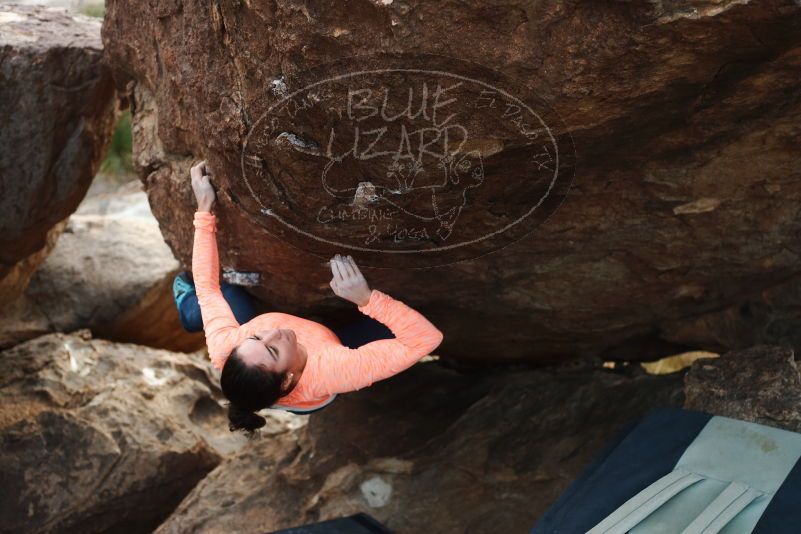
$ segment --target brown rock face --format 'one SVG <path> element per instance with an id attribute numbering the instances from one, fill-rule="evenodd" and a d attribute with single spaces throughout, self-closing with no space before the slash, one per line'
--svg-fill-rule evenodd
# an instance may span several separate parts
<path id="1" fill-rule="evenodd" d="M 103 63 L 99 21 L 81 16 L 72 16 L 62 10 L 6 5 L 0 7 L 0 308 L 11 301 L 24 290 L 31 275 L 50 250 L 61 229 L 53 228 L 73 212 L 85 194 L 98 167 L 113 129 L 116 106 L 115 93 L 109 70 Z"/>
<path id="2" fill-rule="evenodd" d="M 189 355 L 88 339 L 86 330 L 72 335 L 54 334 L 38 338 L 0 353 L 0 477 L 3 481 L 0 502 L 1 532 L 149 532 L 160 523 L 202 477 L 219 463 L 222 455 L 236 451 L 246 440 L 228 433 L 224 411 L 216 399 L 220 397 L 212 380 L 211 367 L 200 354 Z"/>
<path id="3" fill-rule="evenodd" d="M 166 241 L 183 263 L 190 264 L 194 204 L 186 173 L 193 159 L 208 158 L 218 187 L 221 261 L 224 269 L 261 274 L 254 292 L 279 310 L 311 316 L 342 315 L 346 305 L 331 297 L 321 259 L 336 251 L 354 255 L 371 283 L 426 313 L 445 332 L 442 355 L 488 362 L 516 359 L 543 362 L 602 352 L 611 357 L 657 357 L 678 344 L 719 351 L 743 345 L 742 332 L 782 320 L 783 329 L 766 329 L 765 342 L 777 336 L 798 345 L 801 314 L 774 300 L 776 313 L 740 313 L 740 303 L 759 300 L 762 291 L 799 280 L 799 233 L 801 84 L 801 6 L 787 1 L 519 2 L 498 6 L 481 1 L 449 5 L 419 1 L 296 4 L 282 1 L 218 2 L 209 5 L 109 0 L 103 40 L 119 88 L 131 87 L 137 164 Z"/>
<path id="4" fill-rule="evenodd" d="M 529 528 L 620 427 L 660 405 L 678 406 L 682 400 L 680 376 L 649 376 L 638 372 L 631 378 L 593 369 L 552 372 L 542 371 L 467 377 L 428 362 L 363 391 L 342 396 L 329 408 L 312 416 L 296 442 L 263 437 L 254 448 L 248 448 L 221 463 L 188 496 L 157 532 L 161 533 L 250 531 L 256 529 L 269 531 L 366 511 L 396 532 L 521 532 Z"/>

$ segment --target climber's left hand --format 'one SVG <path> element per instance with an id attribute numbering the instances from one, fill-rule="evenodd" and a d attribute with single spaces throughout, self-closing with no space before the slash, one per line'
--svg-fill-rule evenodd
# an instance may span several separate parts
<path id="1" fill-rule="evenodd" d="M 198 211 L 205 212 L 210 212 L 216 200 L 216 194 L 210 180 L 211 171 L 204 160 L 191 167 L 190 172 L 192 186 L 198 206 Z"/>

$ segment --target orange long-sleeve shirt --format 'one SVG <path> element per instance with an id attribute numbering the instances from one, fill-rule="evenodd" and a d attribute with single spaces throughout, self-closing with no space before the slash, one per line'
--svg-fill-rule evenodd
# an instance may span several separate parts
<path id="1" fill-rule="evenodd" d="M 219 261 L 216 237 L 216 216 L 208 212 L 195 212 L 193 224 L 195 228 L 193 249 L 192 268 L 209 354 L 214 367 L 221 369 L 232 350 L 248 337 L 264 329 L 285 328 L 294 330 L 298 343 L 306 348 L 308 355 L 306 366 L 295 388 L 274 406 L 283 408 L 312 409 L 326 404 L 337 394 L 361 389 L 405 370 L 435 349 L 442 342 L 443 334 L 421 314 L 408 306 L 379 291 L 374 289 L 367 304 L 357 308 L 363 313 L 385 324 L 395 334 L 395 339 L 377 340 L 353 350 L 344 346 L 333 331 L 321 324 L 285 313 L 273 312 L 263 314 L 242 325 L 238 324 L 220 289 L 219 280 Z"/>

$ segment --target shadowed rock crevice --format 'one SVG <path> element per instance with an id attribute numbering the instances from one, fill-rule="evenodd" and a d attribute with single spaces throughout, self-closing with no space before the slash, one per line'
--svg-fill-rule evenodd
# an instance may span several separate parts
<path id="1" fill-rule="evenodd" d="M 587 366 L 583 369 L 552 369 L 509 373 L 459 374 L 432 363 L 420 364 L 403 374 L 363 391 L 342 396 L 326 410 L 311 416 L 309 424 L 294 435 L 279 436 L 275 441 L 261 440 L 220 464 L 187 497 L 157 532 L 224 532 L 234 524 L 258 524 L 271 531 L 365 511 L 398 532 L 517 532 L 529 528 L 613 437 L 654 408 L 677 406 L 798 431 L 801 426 L 801 381 L 791 350 L 776 346 L 761 346 L 696 361 L 689 370 L 661 376 L 647 375 L 636 365 L 615 373 Z"/>
<path id="2" fill-rule="evenodd" d="M 365 511 L 399 532 L 520 531 L 521 525 L 530 526 L 620 426 L 659 405 L 681 405 L 681 376 L 657 377 L 635 372 L 630 377 L 590 368 L 578 371 L 460 374 L 429 362 L 363 391 L 339 397 L 329 408 L 310 417 L 309 425 L 299 431 L 295 448 L 282 441 L 259 441 L 253 448 L 225 461 L 191 492 L 173 515 L 157 530 L 161 533 L 193 531 L 222 532 L 235 521 L 273 530 Z"/>

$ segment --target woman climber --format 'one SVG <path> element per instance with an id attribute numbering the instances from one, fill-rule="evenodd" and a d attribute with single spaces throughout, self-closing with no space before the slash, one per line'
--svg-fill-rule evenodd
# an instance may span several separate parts
<path id="1" fill-rule="evenodd" d="M 193 223 L 195 228 L 192 261 L 192 280 L 184 272 L 176 278 L 173 289 L 183 326 L 189 330 L 198 330 L 201 321 L 213 366 L 222 370 L 220 381 L 223 393 L 229 401 L 230 431 L 242 429 L 249 433 L 265 424 L 265 419 L 254 412 L 268 407 L 303 413 L 315 411 L 329 404 L 337 394 L 361 389 L 405 370 L 438 347 L 444 335 L 423 316 L 408 306 L 377 290 L 371 290 L 353 259 L 337 254 L 330 262 L 333 277 L 330 285 L 336 295 L 355 304 L 365 316 L 362 321 L 336 333 L 321 324 L 285 313 L 269 312 L 257 316 L 246 292 L 238 287 L 219 282 L 219 264 L 216 237 L 216 218 L 212 211 L 216 197 L 205 162 L 200 162 L 189 170 L 198 207 Z"/>

